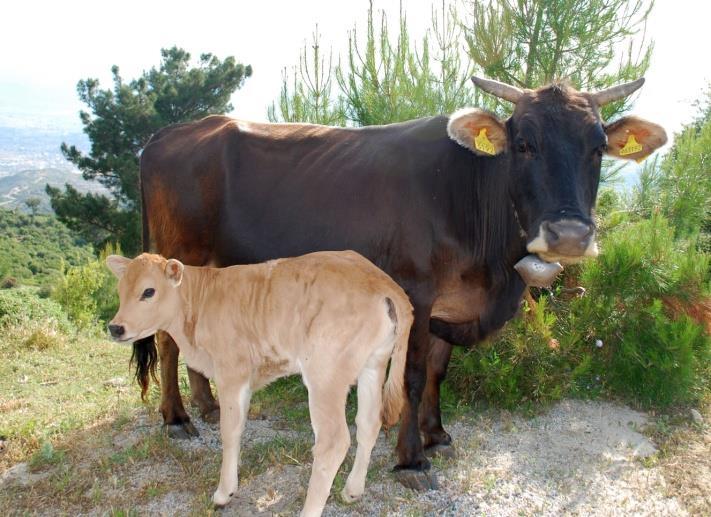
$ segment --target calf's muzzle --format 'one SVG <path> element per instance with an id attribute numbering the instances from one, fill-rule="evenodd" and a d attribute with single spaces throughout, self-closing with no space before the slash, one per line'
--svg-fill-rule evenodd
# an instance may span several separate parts
<path id="1" fill-rule="evenodd" d="M 125 334 L 125 330 L 124 326 L 121 325 L 109 324 L 108 327 L 110 333 L 112 337 L 116 339 L 121 337 Z"/>

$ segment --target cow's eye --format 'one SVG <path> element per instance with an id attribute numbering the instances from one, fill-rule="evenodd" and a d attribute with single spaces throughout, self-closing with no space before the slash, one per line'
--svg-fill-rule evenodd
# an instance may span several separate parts
<path id="1" fill-rule="evenodd" d="M 143 292 L 141 296 L 141 300 L 145 300 L 145 299 L 153 297 L 155 293 L 155 289 L 153 288 L 148 288 L 143 291 Z"/>
<path id="2" fill-rule="evenodd" d="M 516 146 L 518 152 L 523 153 L 535 154 L 535 147 L 529 143 L 523 140 L 519 140 Z"/>

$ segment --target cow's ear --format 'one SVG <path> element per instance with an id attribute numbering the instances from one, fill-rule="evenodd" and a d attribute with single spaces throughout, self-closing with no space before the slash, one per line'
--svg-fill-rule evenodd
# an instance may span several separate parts
<path id="1" fill-rule="evenodd" d="M 634 116 L 629 116 L 614 122 L 605 128 L 608 140 L 607 149 L 607 154 L 615 158 L 630 159 L 641 161 L 667 142 L 666 132 L 661 126 Z"/>
<path id="2" fill-rule="evenodd" d="M 507 143 L 506 129 L 504 125 L 495 115 L 476 108 L 465 108 L 454 113 L 450 116 L 447 128 L 448 134 L 451 138 L 462 146 L 481 156 L 491 156 L 499 154 L 506 149 Z"/>
<path id="3" fill-rule="evenodd" d="M 184 265 L 179 261 L 175 259 L 171 259 L 166 262 L 165 272 L 166 276 L 172 285 L 176 287 L 180 285 L 182 281 L 184 269 Z"/>
<path id="4" fill-rule="evenodd" d="M 127 267 L 131 260 L 125 257 L 117 255 L 108 255 L 105 260 L 107 266 L 113 273 L 116 277 L 120 279 L 123 275 Z"/>

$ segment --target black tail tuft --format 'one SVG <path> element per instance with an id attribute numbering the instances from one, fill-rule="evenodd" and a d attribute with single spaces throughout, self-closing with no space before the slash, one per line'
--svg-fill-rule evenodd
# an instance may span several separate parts
<path id="1" fill-rule="evenodd" d="M 141 389 L 141 397 L 144 401 L 151 378 L 158 384 L 158 380 L 156 376 L 157 356 L 157 351 L 155 343 L 155 336 L 151 336 L 133 342 L 133 350 L 130 365 L 136 365 L 135 377 Z"/>

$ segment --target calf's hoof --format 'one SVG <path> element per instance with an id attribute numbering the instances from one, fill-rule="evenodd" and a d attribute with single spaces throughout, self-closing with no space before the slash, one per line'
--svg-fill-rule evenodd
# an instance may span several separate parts
<path id="1" fill-rule="evenodd" d="M 452 459 L 456 459 L 456 452 L 453 446 L 448 444 L 435 444 L 424 449 L 424 452 L 427 457 L 433 458 Z"/>
<path id="2" fill-rule="evenodd" d="M 194 437 L 198 437 L 199 433 L 192 423 L 189 421 L 178 424 L 167 424 L 164 426 L 167 434 L 170 438 L 177 439 L 190 439 Z"/>
<path id="3" fill-rule="evenodd" d="M 213 503 L 216 509 L 222 508 L 228 504 L 233 494 L 232 493 L 226 494 L 221 492 L 218 488 L 213 495 Z"/>
<path id="4" fill-rule="evenodd" d="M 220 420 L 220 409 L 221 408 L 217 407 L 200 415 L 204 422 L 212 424 L 217 424 Z"/>
<path id="5" fill-rule="evenodd" d="M 394 474 L 397 481 L 407 488 L 418 491 L 437 490 L 439 487 L 439 483 L 437 477 L 432 471 L 426 470 L 418 470 L 402 468 L 398 469 L 397 466 Z"/>
<path id="6" fill-rule="evenodd" d="M 341 492 L 341 497 L 344 502 L 348 504 L 353 503 L 361 498 L 364 492 L 356 493 L 349 493 L 348 488 L 349 487 L 345 487 Z"/>

